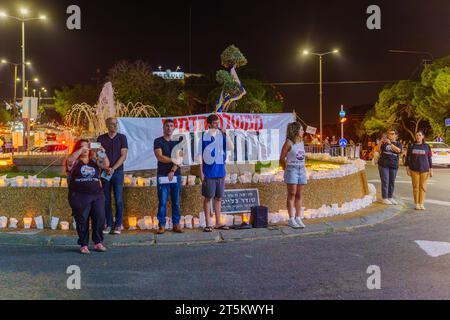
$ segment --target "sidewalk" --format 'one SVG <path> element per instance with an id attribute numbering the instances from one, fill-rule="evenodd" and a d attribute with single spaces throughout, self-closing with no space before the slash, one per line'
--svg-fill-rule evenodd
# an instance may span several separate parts
<path id="1" fill-rule="evenodd" d="M 404 205 L 390 206 L 374 203 L 371 207 L 346 215 L 329 218 L 305 220 L 306 228 L 296 230 L 282 224 L 270 226 L 266 229 L 233 230 L 225 231 L 215 231 L 211 233 L 204 233 L 201 229 L 187 230 L 182 234 L 175 234 L 170 231 L 163 235 L 157 235 L 155 231 L 125 231 L 120 235 L 106 235 L 104 243 L 107 247 L 145 246 L 184 245 L 231 242 L 236 241 L 246 241 L 268 239 L 275 239 L 325 234 L 342 231 L 346 231 L 356 228 L 375 225 L 390 219 L 407 209 Z M 0 245 L 60 246 L 77 246 L 77 237 L 75 231 L 31 230 L 6 230 L 0 232 Z"/>

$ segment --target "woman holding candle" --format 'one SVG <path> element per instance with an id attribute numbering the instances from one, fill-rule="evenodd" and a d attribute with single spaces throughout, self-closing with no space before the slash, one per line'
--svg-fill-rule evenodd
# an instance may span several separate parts
<path id="1" fill-rule="evenodd" d="M 89 242 L 89 220 L 92 219 L 92 239 L 94 242 L 94 251 L 104 252 L 106 249 L 103 244 L 103 230 L 105 223 L 105 209 L 104 204 L 105 200 L 100 179 L 101 170 L 109 169 L 109 161 L 102 147 L 94 150 L 90 148 L 89 141 L 82 139 L 75 144 L 73 151 L 67 159 L 65 164 L 68 175 L 69 199 L 69 203 L 72 209 L 72 214 L 76 222 L 76 227 L 79 238 L 78 243 L 81 247 L 80 253 L 85 254 L 89 254 L 88 244 Z"/>
<path id="2" fill-rule="evenodd" d="M 307 183 L 307 177 L 305 163 L 306 154 L 303 139 L 304 131 L 302 126 L 299 122 L 289 123 L 287 130 L 287 137 L 282 149 L 280 157 L 280 164 L 285 171 L 284 179 L 287 186 L 287 205 L 290 218 L 288 224 L 291 227 L 296 229 L 305 228 L 305 226 L 302 221 L 302 195 L 304 188 Z M 294 216 L 294 207 L 296 209 L 296 213 Z"/>

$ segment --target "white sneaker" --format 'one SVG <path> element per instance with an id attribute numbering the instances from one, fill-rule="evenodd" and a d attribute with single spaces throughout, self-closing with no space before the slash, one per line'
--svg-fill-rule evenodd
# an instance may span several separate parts
<path id="1" fill-rule="evenodd" d="M 303 220 L 299 217 L 296 217 L 295 220 L 299 227 L 303 229 L 306 227 L 302 221 Z"/>
<path id="2" fill-rule="evenodd" d="M 398 205 L 399 203 L 393 198 L 389 198 L 388 200 L 394 205 Z"/>
<path id="3" fill-rule="evenodd" d="M 293 228 L 295 229 L 299 229 L 300 227 L 297 223 L 295 218 L 290 218 L 288 222 L 288 226 Z"/>
<path id="4" fill-rule="evenodd" d="M 420 206 L 420 209 L 423 211 L 427 210 L 426 209 L 422 203 Z"/>
<path id="5" fill-rule="evenodd" d="M 384 199 L 383 198 L 382 203 L 388 205 L 392 205 L 393 203 L 388 199 Z"/>
<path id="6" fill-rule="evenodd" d="M 419 211 L 422 210 L 422 206 L 420 204 L 416 204 L 415 209 L 415 210 Z"/>

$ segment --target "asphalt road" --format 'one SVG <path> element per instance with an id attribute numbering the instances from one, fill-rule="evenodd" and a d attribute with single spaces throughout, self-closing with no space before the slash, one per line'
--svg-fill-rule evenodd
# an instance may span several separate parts
<path id="1" fill-rule="evenodd" d="M 22 247 L 0 246 L 0 299 L 217 299 L 421 299 L 450 299 L 450 254 L 434 258 L 430 256 L 416 244 L 415 240 L 450 242 L 450 169 L 436 169 L 436 175 L 430 182 L 428 197 L 430 201 L 427 213 L 418 213 L 411 209 L 387 222 L 374 226 L 320 236 L 312 236 L 279 240 L 255 241 L 188 246 L 162 246 L 126 248 L 115 247 L 103 254 L 98 253 L 83 257 L 73 248 Z M 411 208 L 411 186 L 405 172 L 402 168 L 399 173 L 396 196 L 405 199 Z M 81 290 L 69 290 L 66 285 L 69 275 L 65 272 L 70 265 L 78 265 L 81 271 Z M 381 289 L 368 290 L 368 266 L 378 266 L 380 270 Z M 368 172 L 369 180 L 379 188 L 377 169 L 369 165 Z"/>

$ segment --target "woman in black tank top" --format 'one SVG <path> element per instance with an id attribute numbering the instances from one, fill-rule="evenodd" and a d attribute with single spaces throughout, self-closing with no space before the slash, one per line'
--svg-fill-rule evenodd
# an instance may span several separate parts
<path id="1" fill-rule="evenodd" d="M 69 202 L 72 209 L 72 214 L 76 222 L 76 227 L 79 238 L 78 243 L 81 247 L 81 253 L 85 254 L 89 253 L 88 245 L 89 241 L 89 220 L 92 219 L 92 239 L 94 242 L 94 250 L 103 252 L 107 249 L 102 245 L 103 239 L 103 230 L 105 222 L 105 218 L 104 195 L 102 189 L 100 177 L 101 170 L 109 168 L 109 161 L 105 153 L 103 148 L 96 150 L 89 149 L 90 145 L 87 140 L 79 140 L 75 145 L 72 154 L 66 159 L 66 170 L 68 174 Z"/>

